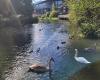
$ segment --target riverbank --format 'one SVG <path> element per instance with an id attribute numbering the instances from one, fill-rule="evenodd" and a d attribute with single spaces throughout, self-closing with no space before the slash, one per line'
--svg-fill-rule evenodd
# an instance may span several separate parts
<path id="1" fill-rule="evenodd" d="M 99 4 L 100 2 L 96 0 L 89 0 L 91 1 L 82 0 L 80 1 L 65 1 L 65 5 L 67 5 L 69 10 L 68 12 L 69 16 L 69 20 L 71 24 L 71 28 L 72 26 L 74 30 L 75 29 L 74 27 L 76 27 L 77 30 L 78 28 L 78 33 L 77 32 L 77 31 L 72 34 L 73 35 L 76 33 L 76 34 L 81 34 L 82 35 L 78 35 L 84 37 L 84 38 L 97 39 L 95 38 L 99 39 L 98 38 L 100 39 L 100 26 L 99 28 L 100 24 L 100 17 L 99 19 L 100 15 L 99 12 L 100 14 L 100 4 Z"/>
<path id="2" fill-rule="evenodd" d="M 14 27 L 19 26 L 21 27 L 28 24 L 34 24 L 39 22 L 38 17 L 27 16 L 21 15 L 14 15 L 7 17 L 2 17 L 4 16 L 0 17 L 0 26 L 16 26 Z"/>

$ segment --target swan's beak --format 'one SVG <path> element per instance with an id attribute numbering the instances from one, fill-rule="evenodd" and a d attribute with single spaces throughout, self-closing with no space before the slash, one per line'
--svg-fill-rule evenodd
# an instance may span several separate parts
<path id="1" fill-rule="evenodd" d="M 78 50 L 79 49 L 75 49 L 76 53 Z"/>
<path id="2" fill-rule="evenodd" d="M 75 49 L 75 52 L 78 53 L 78 49 Z"/>

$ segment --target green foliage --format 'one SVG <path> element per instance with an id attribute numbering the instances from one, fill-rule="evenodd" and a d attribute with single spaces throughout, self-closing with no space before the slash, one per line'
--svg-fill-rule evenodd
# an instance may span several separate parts
<path id="1" fill-rule="evenodd" d="M 51 12 L 46 12 L 45 16 L 48 17 L 49 17 L 50 13 Z"/>
<path id="2" fill-rule="evenodd" d="M 97 37 L 97 32 L 96 34 L 97 29 L 97 25 L 94 23 L 82 23 L 81 28 L 82 33 L 86 35 L 86 37 L 92 38 L 96 37 L 95 38 Z"/>
<path id="3" fill-rule="evenodd" d="M 54 3 L 52 5 L 52 11 L 56 11 L 56 7 Z"/>
<path id="4" fill-rule="evenodd" d="M 99 25 L 100 27 L 100 17 L 99 19 L 100 15 L 100 1 L 98 0 L 69 0 L 67 1 L 65 0 L 67 4 L 67 5 L 69 8 L 69 19 L 72 25 L 74 24 L 73 28 L 74 27 L 79 26 L 79 29 L 80 27 L 82 32 L 86 37 L 90 37 L 91 36 L 96 37 L 98 35 L 97 30 L 100 29 Z"/>
<path id="5" fill-rule="evenodd" d="M 58 21 L 57 15 L 58 17 L 57 13 L 56 8 L 54 4 L 52 4 L 52 8 L 51 12 L 47 12 L 40 17 L 40 20 L 49 22 L 53 22 L 54 23 Z"/>
<path id="6" fill-rule="evenodd" d="M 52 15 L 48 12 L 47 13 L 43 15 L 38 19 L 41 21 L 45 22 L 49 22 L 54 23 L 58 21 L 58 18 L 54 16 L 50 16 Z"/>
<path id="7" fill-rule="evenodd" d="M 54 23 L 58 22 L 58 18 L 49 18 L 49 22 Z"/>
<path id="8" fill-rule="evenodd" d="M 57 11 L 51 11 L 49 18 L 50 16 L 50 18 L 53 17 L 57 17 Z"/>
<path id="9" fill-rule="evenodd" d="M 41 16 L 40 19 L 48 18 L 50 14 L 51 13 L 47 12 Z"/>
<path id="10" fill-rule="evenodd" d="M 55 18 L 51 17 L 53 18 L 42 16 L 39 18 L 40 21 L 45 22 L 55 23 L 58 22 L 58 18 Z"/>
<path id="11" fill-rule="evenodd" d="M 53 2 L 52 7 L 52 9 L 50 13 L 50 17 L 49 15 L 50 18 L 55 17 L 57 17 L 57 12 L 55 4 Z"/>

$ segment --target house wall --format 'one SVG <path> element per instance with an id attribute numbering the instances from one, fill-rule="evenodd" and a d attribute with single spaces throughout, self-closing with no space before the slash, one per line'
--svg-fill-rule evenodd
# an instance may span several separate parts
<path id="1" fill-rule="evenodd" d="M 42 2 L 38 4 L 37 3 L 34 7 L 35 12 L 39 14 L 40 12 L 40 14 L 44 14 L 46 11 L 50 11 L 52 7 L 52 1 L 50 0 L 46 0 L 48 1 L 44 1 L 44 3 Z M 57 10 L 58 9 L 62 6 L 62 0 L 55 0 L 54 2 L 56 6 Z"/>

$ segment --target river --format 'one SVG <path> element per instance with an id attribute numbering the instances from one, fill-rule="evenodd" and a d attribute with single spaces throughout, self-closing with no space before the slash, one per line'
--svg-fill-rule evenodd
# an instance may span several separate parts
<path id="1" fill-rule="evenodd" d="M 100 57 L 100 40 L 90 40 L 86 39 L 80 40 L 70 40 L 68 34 L 68 30 L 66 26 L 64 24 L 60 23 L 53 24 L 49 23 L 37 23 L 39 24 L 28 25 L 24 26 L 22 30 L 18 28 L 10 27 L 1 27 L 0 32 L 0 80 L 50 80 L 48 72 L 43 74 L 37 74 L 33 72 L 28 72 L 29 66 L 33 64 L 39 63 L 40 64 L 47 65 L 49 60 L 51 56 L 52 57 L 54 58 L 55 62 L 56 63 L 52 64 L 52 70 L 53 68 L 52 76 L 53 80 L 69 80 L 71 77 L 71 80 L 100 80 Z M 82 64 L 76 61 L 74 58 L 75 51 L 74 50 L 75 48 L 79 49 L 79 56 L 82 56 L 92 62 L 91 64 Z M 96 48 L 96 52 L 94 53 L 87 53 L 82 50 L 86 47 L 93 46 L 93 45 L 96 41 L 97 45 Z M 40 48 L 40 52 L 38 53 L 35 52 Z M 96 77 L 95 75 L 93 79 L 93 74 L 96 74 Z M 87 74 L 87 71 L 89 71 L 91 72 Z M 56 48 L 59 46 L 59 49 Z"/>

